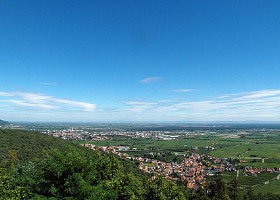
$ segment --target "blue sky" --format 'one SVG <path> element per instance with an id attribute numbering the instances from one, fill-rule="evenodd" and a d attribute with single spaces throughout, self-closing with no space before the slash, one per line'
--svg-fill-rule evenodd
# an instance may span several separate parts
<path id="1" fill-rule="evenodd" d="M 15 121 L 83 121 L 87 122 L 102 121 L 239 121 L 248 120 L 279 121 L 280 117 L 280 11 L 280 0 L 265 1 L 221 1 L 188 1 L 146 0 L 136 1 L 124 0 L 120 1 L 110 0 L 100 1 L 38 0 L 0 0 L 0 119 Z"/>

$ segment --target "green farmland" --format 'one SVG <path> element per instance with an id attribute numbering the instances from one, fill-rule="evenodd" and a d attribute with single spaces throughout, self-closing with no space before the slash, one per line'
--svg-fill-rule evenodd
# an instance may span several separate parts
<path id="1" fill-rule="evenodd" d="M 244 173 L 240 173 L 238 180 L 239 184 L 243 187 L 245 188 L 248 187 L 252 187 L 253 191 L 257 193 L 267 193 L 271 192 L 276 194 L 280 194 L 280 189 L 279 191 L 280 185 L 280 179 L 277 179 L 277 174 L 268 173 L 264 173 L 258 174 L 254 176 L 245 176 Z M 230 172 L 224 172 L 221 174 L 225 183 L 230 183 L 236 176 L 236 172 L 232 173 Z"/>
<path id="2" fill-rule="evenodd" d="M 137 148 L 136 151 L 127 152 L 128 154 L 135 155 L 142 155 L 153 152 L 160 152 L 164 151 L 185 153 L 186 154 L 194 152 L 201 153 L 208 153 L 213 156 L 219 158 L 228 158 L 244 160 L 238 165 L 243 166 L 250 165 L 259 168 L 267 168 L 280 167 L 280 132 L 273 132 L 271 133 L 253 133 L 234 138 L 226 137 L 224 136 L 227 134 L 219 135 L 199 136 L 183 137 L 176 140 L 170 140 L 166 141 L 154 139 L 147 139 L 143 138 L 139 139 L 135 138 L 130 138 L 126 140 L 114 140 L 92 141 L 84 141 L 80 143 L 91 143 L 97 146 L 127 146 L 131 148 Z M 207 146 L 215 147 L 215 150 L 211 151 L 204 148 Z M 192 149 L 197 146 L 197 151 Z"/>

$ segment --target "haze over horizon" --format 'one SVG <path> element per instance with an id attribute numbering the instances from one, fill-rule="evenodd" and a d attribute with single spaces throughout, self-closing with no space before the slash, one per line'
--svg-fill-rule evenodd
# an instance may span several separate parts
<path id="1" fill-rule="evenodd" d="M 0 64 L 1 68 L 0 91 L 0 119 L 8 121 L 125 121 L 156 121 L 160 122 L 187 121 L 279 121 L 280 117 L 280 25 L 280 1 L 275 0 L 269 1 L 231 1 L 188 1 L 180 0 L 173 2 L 165 0 L 139 1 L 77 1 L 55 0 L 41 1 L 29 0 L 25 1 L 13 0 L 8 1 L 0 0 Z"/>

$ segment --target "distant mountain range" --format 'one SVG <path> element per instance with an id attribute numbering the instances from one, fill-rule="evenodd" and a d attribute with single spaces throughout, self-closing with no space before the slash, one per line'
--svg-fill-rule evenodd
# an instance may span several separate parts
<path id="1" fill-rule="evenodd" d="M 11 124 L 9 122 L 2 120 L 0 120 L 0 126 L 5 125 Z"/>

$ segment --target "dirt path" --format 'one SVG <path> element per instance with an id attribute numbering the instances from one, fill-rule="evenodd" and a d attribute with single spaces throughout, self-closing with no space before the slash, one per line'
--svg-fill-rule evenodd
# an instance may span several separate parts
<path id="1" fill-rule="evenodd" d="M 264 182 L 260 184 L 253 185 L 252 187 L 254 187 L 258 186 L 262 184 L 265 184 L 266 185 L 275 180 L 279 180 L 280 178 L 280 174 L 276 176 L 276 177 Z"/>

